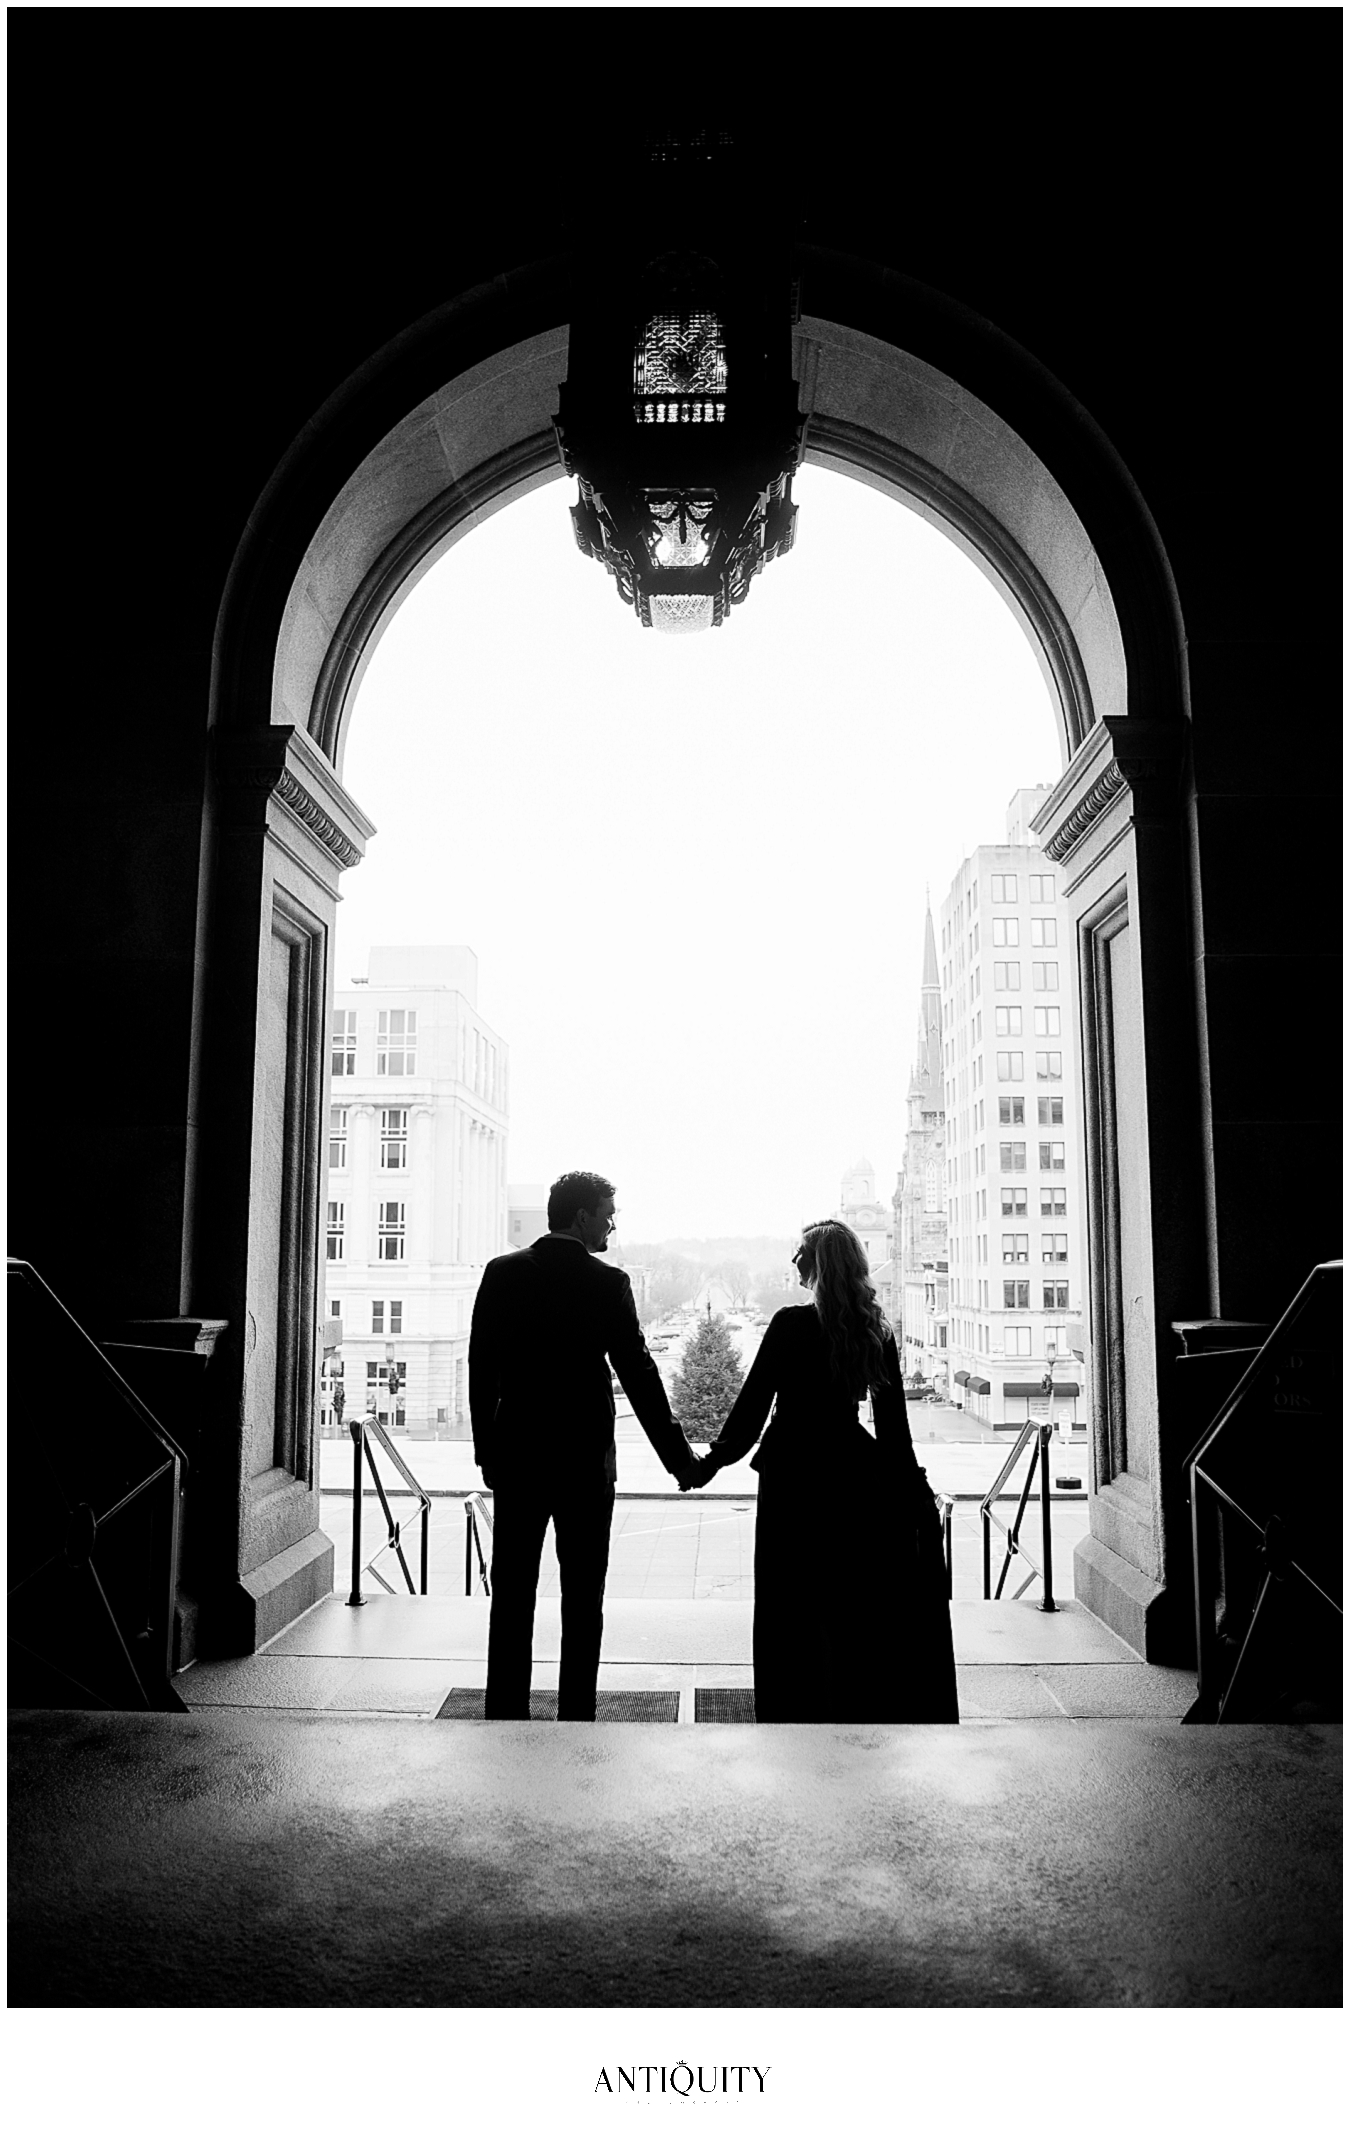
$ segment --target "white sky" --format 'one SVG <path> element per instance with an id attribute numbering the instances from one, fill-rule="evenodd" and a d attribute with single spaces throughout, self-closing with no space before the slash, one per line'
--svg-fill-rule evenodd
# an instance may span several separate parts
<path id="1" fill-rule="evenodd" d="M 502 511 L 451 550 L 405 600 L 376 650 L 351 721 L 343 781 L 378 826 L 363 865 L 343 877 L 336 979 L 364 974 L 370 945 L 468 943 L 479 957 L 479 1012 L 508 1042 L 511 1074 L 510 1179 L 548 1182 L 566 1168 L 597 1168 L 616 1181 L 623 1240 L 781 1233 L 836 1207 L 842 1173 L 865 1153 L 888 1200 L 903 1153 L 904 1101 L 917 1026 L 925 882 L 935 910 L 964 856 L 979 843 L 1003 841 L 1005 805 L 1019 786 L 1057 779 L 1063 761 L 1050 699 L 1025 634 L 1005 601 L 958 549 L 909 511 L 859 483 L 807 466 L 794 482 L 800 510 L 793 554 L 765 569 L 723 629 L 681 638 L 641 630 L 602 569 L 576 551 L 567 510 L 575 489 L 563 480 Z"/>

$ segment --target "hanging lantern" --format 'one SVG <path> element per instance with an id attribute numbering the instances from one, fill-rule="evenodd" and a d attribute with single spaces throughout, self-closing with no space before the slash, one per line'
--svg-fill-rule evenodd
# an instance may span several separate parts
<path id="1" fill-rule="evenodd" d="M 648 144 L 645 185 L 627 216 L 617 215 L 585 255 L 571 331 L 568 374 L 554 422 L 565 467 L 579 482 L 572 518 L 579 549 L 605 567 L 642 625 L 679 633 L 721 625 L 763 567 L 792 547 L 795 521 L 790 482 L 800 456 L 802 428 L 790 363 L 794 308 L 791 266 L 784 238 L 756 211 L 747 166 L 726 137 L 703 131 Z"/>

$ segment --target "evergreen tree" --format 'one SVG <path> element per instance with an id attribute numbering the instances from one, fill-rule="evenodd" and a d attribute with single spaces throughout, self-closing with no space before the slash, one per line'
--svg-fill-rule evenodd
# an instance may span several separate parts
<path id="1" fill-rule="evenodd" d="M 682 1367 L 673 1384 L 673 1409 L 689 1440 L 715 1441 L 742 1385 L 743 1371 L 726 1321 L 719 1315 L 701 1318 L 685 1349 Z"/>

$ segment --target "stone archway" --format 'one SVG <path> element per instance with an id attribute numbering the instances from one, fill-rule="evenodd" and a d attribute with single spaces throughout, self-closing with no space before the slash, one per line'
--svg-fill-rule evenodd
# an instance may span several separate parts
<path id="1" fill-rule="evenodd" d="M 378 355 L 315 419 L 274 477 L 236 557 L 217 636 L 204 921 L 196 1026 L 200 1137 L 191 1252 L 192 1297 L 230 1319 L 216 1444 L 222 1473 L 202 1536 L 204 1653 L 253 1648 L 331 1586 L 331 1551 L 319 1531 L 312 1430 L 322 1128 L 327 1123 L 324 1022 L 339 872 L 359 859 L 371 828 L 340 783 L 344 730 L 365 665 L 401 594 L 476 523 L 557 473 L 550 420 L 567 361 L 565 263 L 551 261 L 460 298 Z M 1148 1655 L 1176 1655 L 1190 1618 L 1189 1579 L 1166 1439 L 1166 1321 L 1183 1315 L 1204 1272 L 1205 1191 L 1191 1162 L 1200 1128 L 1177 1125 L 1175 1069 L 1200 1063 L 1182 945 L 1189 870 L 1177 784 L 1186 748 L 1185 652 L 1169 570 L 1143 501 L 1092 420 L 1022 350 L 936 293 L 823 252 L 806 256 L 795 354 L 809 458 L 889 492 L 939 526 L 1004 591 L 1033 643 L 1059 713 L 1064 773 L 1038 824 L 1074 907 L 1080 1001 L 1092 1342 L 1099 1368 L 1090 1538 L 1079 1555 L 1078 1594 Z"/>

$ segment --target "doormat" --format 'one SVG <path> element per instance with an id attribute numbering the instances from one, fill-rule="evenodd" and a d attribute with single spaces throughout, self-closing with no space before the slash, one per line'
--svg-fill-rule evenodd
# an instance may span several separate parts
<path id="1" fill-rule="evenodd" d="M 720 1688 L 705 1688 L 695 1686 L 695 1723 L 712 1723 L 754 1725 L 756 1721 L 753 1687 Z"/>
<path id="2" fill-rule="evenodd" d="M 654 1722 L 677 1723 L 679 1715 L 679 1690 L 651 1691 L 604 1690 L 597 1694 L 596 1722 Z M 439 1720 L 484 1720 L 485 1688 L 453 1688 L 436 1714 Z M 530 1697 L 530 1721 L 556 1721 L 558 1705 L 557 1690 L 531 1690 Z"/>

